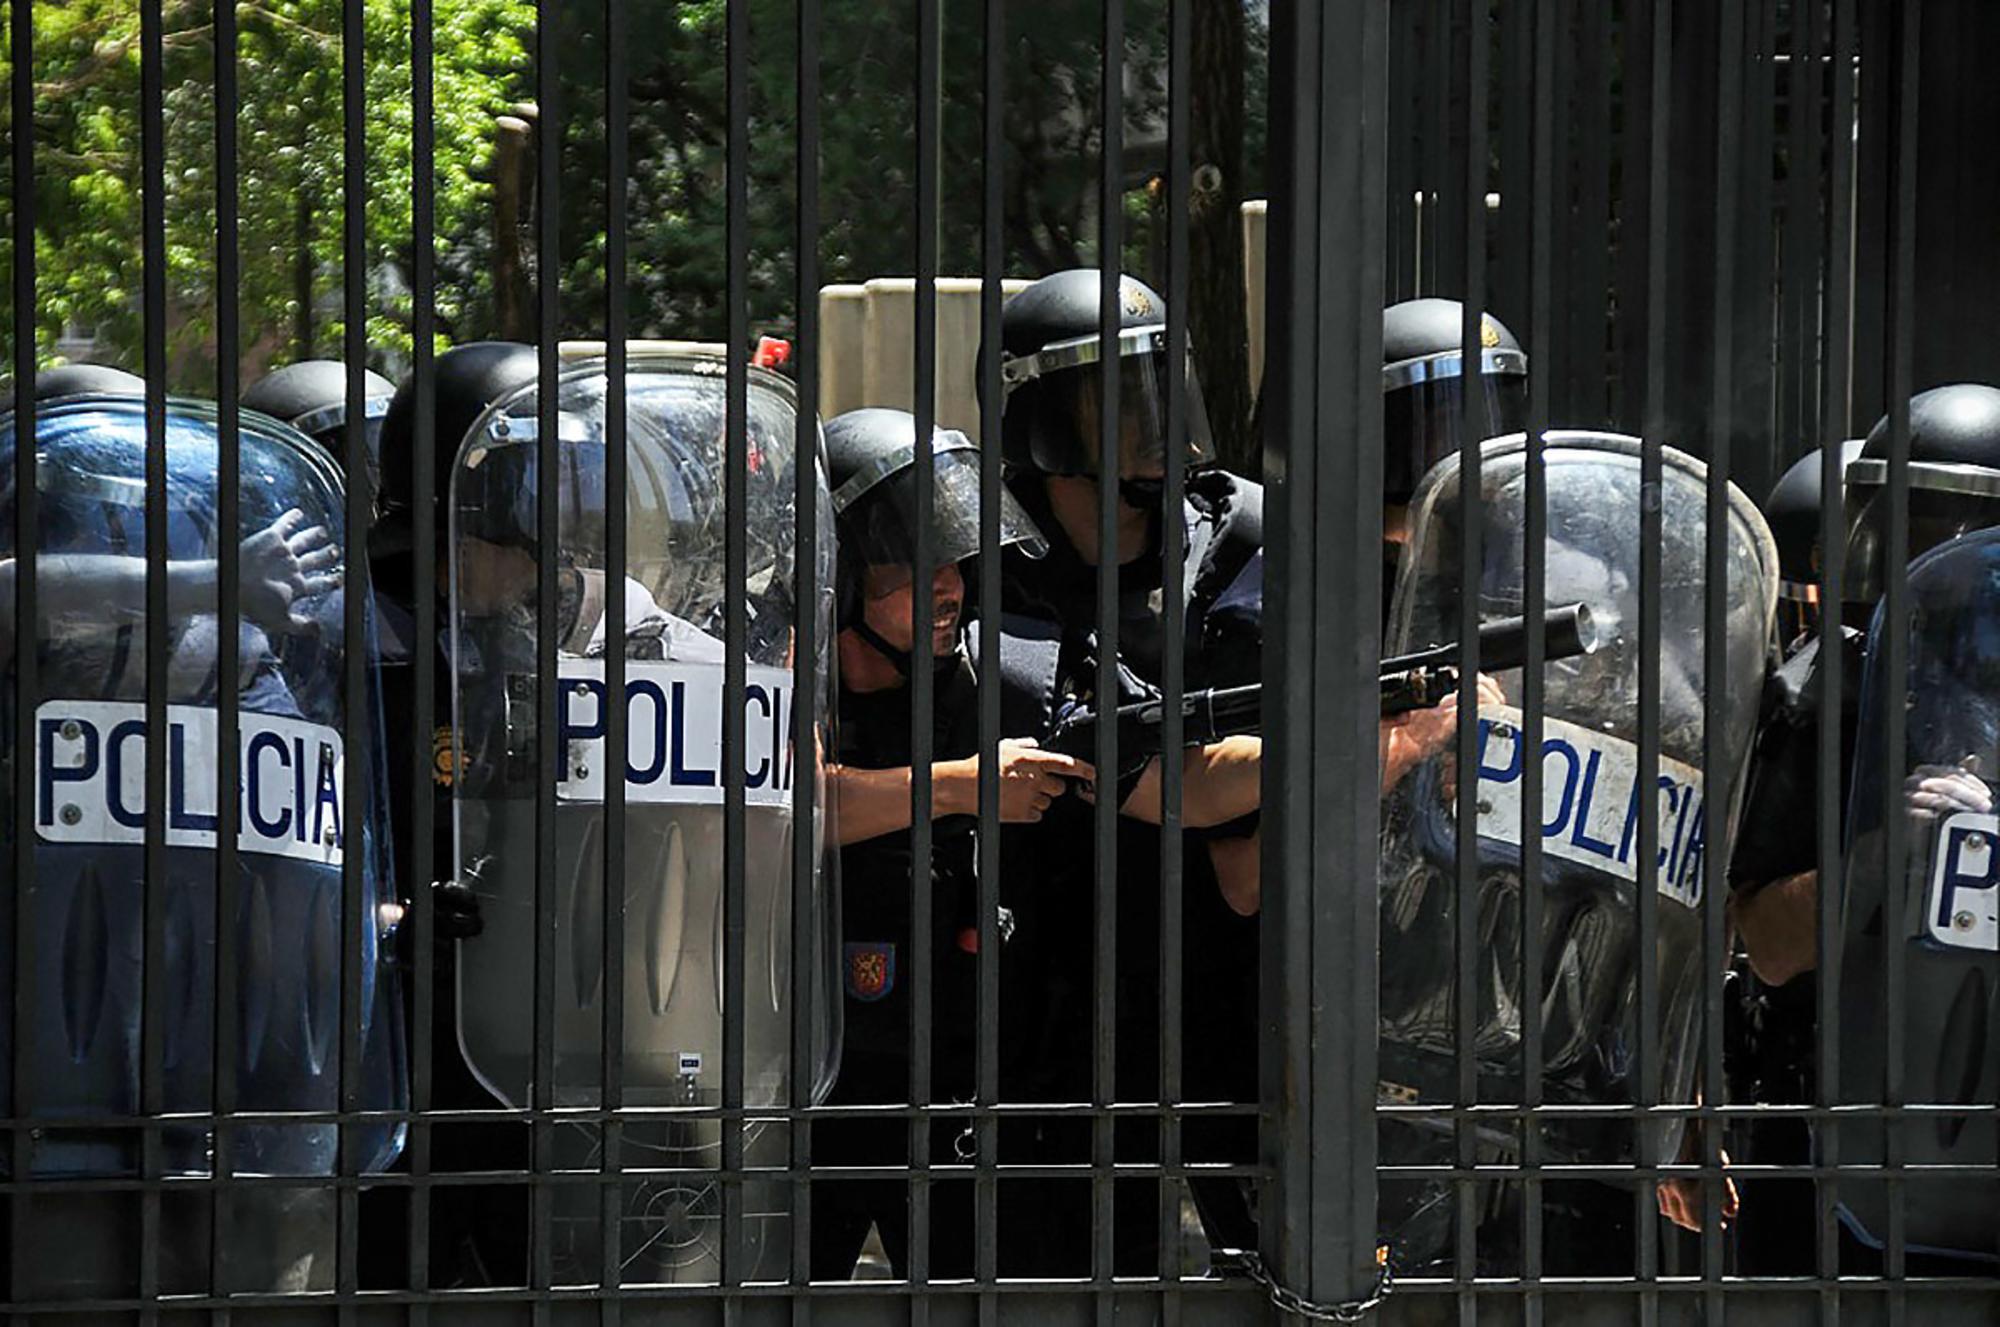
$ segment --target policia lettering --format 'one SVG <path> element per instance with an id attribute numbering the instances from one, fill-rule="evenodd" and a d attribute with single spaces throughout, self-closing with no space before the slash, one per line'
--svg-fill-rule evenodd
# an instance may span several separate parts
<path id="1" fill-rule="evenodd" d="M 724 670 L 714 666 L 628 662 L 625 689 L 629 737 L 625 770 L 628 801 L 718 804 L 722 803 L 722 718 L 725 705 Z M 792 675 L 788 670 L 755 666 L 746 668 L 744 768 L 746 800 L 753 805 L 788 806 L 795 770 L 789 737 L 792 721 Z M 604 796 L 606 693 L 601 660 L 563 660 L 558 712 L 559 740 L 568 755 L 557 784 L 557 797 L 567 801 L 601 802 Z"/>
<path id="2" fill-rule="evenodd" d="M 127 702 L 50 701 L 38 709 L 37 832 L 43 842 L 79 844 L 143 843 L 146 813 L 143 787 L 146 737 L 144 705 Z M 339 866 L 343 856 L 343 744 L 337 728 L 274 716 L 247 713 L 240 715 L 239 848 L 243 850 Z M 217 715 L 208 708 L 169 706 L 167 781 L 169 801 L 166 840 L 168 847 L 215 848 L 218 819 L 215 806 Z"/>
<path id="3" fill-rule="evenodd" d="M 1629 881 L 1637 879 L 1636 847 L 1641 801 L 1635 744 L 1557 719 L 1545 719 L 1542 841 L 1546 855 L 1599 869 Z M 1660 760 L 1658 811 L 1660 822 L 1657 887 L 1660 893 L 1691 908 L 1699 906 L 1705 875 L 1705 807 L 1701 770 L 1664 756 Z M 1519 846 L 1521 821 L 1520 802 L 1523 767 L 1521 710 L 1504 706 L 1483 708 L 1479 720 L 1479 832 L 1484 838 Z"/>

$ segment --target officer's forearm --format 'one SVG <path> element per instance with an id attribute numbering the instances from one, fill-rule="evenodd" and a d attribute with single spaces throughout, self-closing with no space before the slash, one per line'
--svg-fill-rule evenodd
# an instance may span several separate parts
<path id="1" fill-rule="evenodd" d="M 1207 828 L 1240 818 L 1259 808 L 1261 793 L 1261 737 L 1238 734 L 1204 746 L 1188 748 L 1183 755 L 1182 824 L 1187 828 Z M 1120 809 L 1122 813 L 1150 824 L 1159 824 L 1162 817 L 1162 779 L 1158 758 L 1150 762 Z"/>
<path id="2" fill-rule="evenodd" d="M 911 821 L 909 766 L 877 769 L 832 765 L 825 771 L 829 813 L 836 846 L 845 846 L 909 828 Z"/>
<path id="3" fill-rule="evenodd" d="M 140 558 L 102 554 L 71 554 L 39 558 L 36 576 L 43 615 L 52 616 L 75 612 L 126 617 L 142 615 L 146 609 L 146 562 Z M 199 611 L 215 611 L 218 585 L 218 564 L 212 560 L 177 560 L 166 564 L 168 611 L 177 616 Z M 12 597 L 13 565 L 7 565 L 8 599 Z"/>
<path id="4" fill-rule="evenodd" d="M 827 772 L 828 796 L 837 847 L 908 829 L 912 822 L 911 768 L 907 766 L 873 770 L 848 766 L 829 766 Z M 937 762 L 932 766 L 932 815 L 977 814 L 977 761 L 969 759 Z"/>

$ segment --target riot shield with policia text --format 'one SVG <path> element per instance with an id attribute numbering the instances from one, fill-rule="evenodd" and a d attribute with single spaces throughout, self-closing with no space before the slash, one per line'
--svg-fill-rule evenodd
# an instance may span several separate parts
<path id="1" fill-rule="evenodd" d="M 792 600 L 794 556 L 815 558 L 830 596 L 832 516 L 823 508 L 818 547 L 794 554 L 794 464 L 817 465 L 815 438 L 795 457 L 795 398 L 787 380 L 750 369 L 745 496 L 749 575 L 736 587 L 725 580 L 726 397 L 723 360 L 708 355 L 632 355 L 626 381 L 626 566 L 611 569 L 606 556 L 606 365 L 594 360 L 565 367 L 558 384 L 556 446 L 541 446 L 535 384 L 496 403 L 460 443 L 450 485 L 452 632 L 460 770 L 453 793 L 459 879 L 478 893 L 485 933 L 460 945 L 460 1038 L 470 1065 L 503 1104 L 533 1105 L 537 1038 L 548 1039 L 557 1107 L 600 1104 L 605 1008 L 620 1002 L 623 1100 L 627 1105 L 720 1107 L 725 1074 L 724 624 L 731 594 L 740 596 L 747 625 L 744 704 L 745 859 L 743 1083 L 747 1107 L 790 1104 L 793 1020 L 812 1018 L 814 1097 L 829 1087 L 837 1046 L 833 908 L 816 874 L 812 916 L 792 916 L 793 835 L 820 829 L 792 823 L 795 782 L 820 777 L 820 752 L 794 750 L 794 626 L 801 611 L 819 614 L 824 647 L 830 597 L 800 609 Z M 626 1184 L 621 1249 L 628 1280 L 713 1281 L 719 1272 L 721 1177 L 723 1122 L 669 1117 L 628 1123 L 622 1133 L 624 1166 L 690 1172 Z M 604 968 L 606 787 L 619 762 L 608 742 L 607 656 L 624 657 L 623 985 L 608 990 Z M 562 1186 L 554 1199 L 558 1277 L 597 1279 L 602 1205 L 594 1187 Z M 746 1256 L 753 1278 L 786 1275 L 788 1187 L 780 1181 L 743 1184 Z M 555 782 L 538 744 L 537 569 L 549 563 L 558 613 Z M 537 938 L 537 798 L 554 800 L 554 933 Z M 794 927 L 812 927 L 825 999 L 794 1009 L 791 959 Z M 602 1135 L 594 1125 L 558 1128 L 556 1166 L 595 1168 Z M 783 1123 L 746 1123 L 746 1165 L 785 1164 L 788 1144 Z M 541 549 L 537 510 L 548 481 L 560 510 L 558 547 Z M 554 984 L 553 1023 L 538 1027 L 534 994 L 541 973 Z M 813 660 L 815 714 L 827 714 L 825 657 Z M 625 602 L 624 640 L 608 639 L 610 596 Z"/>
<path id="2" fill-rule="evenodd" d="M 1498 694 L 1482 702 L 1477 719 L 1477 956 L 1455 955 L 1458 835 L 1455 742 L 1448 734 L 1382 791 L 1380 1078 L 1385 1103 L 1424 1104 L 1458 1100 L 1457 975 L 1473 973 L 1478 1101 L 1522 1101 L 1522 1030 L 1528 1018 L 1542 1023 L 1541 1096 L 1547 1103 L 1624 1104 L 1638 1100 L 1637 1046 L 1656 1058 L 1662 1101 L 1687 1102 L 1693 1094 L 1701 951 L 1700 902 L 1711 877 L 1707 846 L 1734 817 L 1734 801 L 1717 805 L 1704 763 L 1705 696 L 1726 726 L 1722 745 L 1731 775 L 1741 770 L 1754 730 L 1775 605 L 1778 560 L 1767 527 L 1746 497 L 1730 487 L 1726 543 L 1727 675 L 1704 676 L 1705 467 L 1673 448 L 1662 448 L 1660 580 L 1657 922 L 1658 1025 L 1639 1035 L 1638 959 L 1641 521 L 1641 442 L 1621 435 L 1560 431 L 1545 434 L 1546 522 L 1544 602 L 1524 605 L 1528 454 L 1521 434 L 1483 443 L 1476 510 L 1482 520 L 1477 614 L 1486 621 L 1580 602 L 1595 628 L 1595 651 L 1546 664 L 1542 746 L 1541 879 L 1522 880 L 1522 670 L 1491 673 Z M 1453 640 L 1459 632 L 1463 527 L 1457 455 L 1433 468 L 1411 501 L 1411 537 L 1396 588 L 1385 651 L 1398 654 Z M 1625 1164 L 1638 1154 L 1631 1120 L 1575 1119 L 1534 1124 L 1551 1159 Z M 1385 1129 L 1385 1158 L 1452 1160 L 1450 1120 L 1414 1115 Z M 1542 892 L 1541 973 L 1533 988 L 1522 990 L 1524 889 Z M 1659 1155 L 1671 1157 L 1678 1133 L 1669 1125 L 1657 1141 Z M 1498 1127 L 1492 1145 L 1507 1156 L 1516 1144 Z"/>
<path id="3" fill-rule="evenodd" d="M 1909 624 L 1903 677 L 1889 669 L 1885 611 L 1878 610 L 1869 638 L 1840 908 L 1840 1103 L 1891 1102 L 1908 1109 L 1900 1118 L 1857 1114 L 1819 1125 L 1822 1150 L 1836 1127 L 1841 1164 L 1909 1167 L 1898 1183 L 1843 1177 L 1837 1190 L 1842 1219 L 1861 1244 L 1883 1250 L 1900 1202 L 1907 1251 L 1951 1261 L 1924 1274 L 2000 1274 L 2000 1187 L 1993 1178 L 2000 1080 L 2000 816 L 1994 812 L 2000 776 L 2000 529 L 1953 538 L 1920 557 L 1908 569 Z M 1885 719 L 1894 706 L 1904 711 L 1904 749 L 1888 750 Z M 1900 1083 L 1892 1083 L 1887 1049 L 1900 1047 Z M 1900 959 L 1900 974 L 1887 968 L 1893 950 Z"/>
<path id="4" fill-rule="evenodd" d="M 6 1083 L 19 1112 L 41 1121 L 27 1163 L 38 1182 L 139 1176 L 142 1131 L 104 1121 L 141 1113 L 148 1074 L 156 1073 L 161 1111 L 197 1115 L 218 1110 L 218 1053 L 238 1112 L 398 1111 L 407 1105 L 400 995 L 384 932 L 398 914 L 387 850 L 385 798 L 348 803 L 347 766 L 362 761 L 380 788 L 381 712 L 372 684 L 365 714 L 346 713 L 339 603 L 345 556 L 343 481 L 319 447 L 291 429 L 246 412 L 241 420 L 238 524 L 220 528 L 218 420 L 212 406 L 170 401 L 163 424 L 166 563 L 148 568 L 147 427 L 140 398 L 103 395 L 44 405 L 28 445 L 0 418 L 0 627 L 9 682 L 0 705 L 9 735 L 33 725 L 34 768 L 11 770 L 16 796 L 34 798 L 33 879 L 14 880 L 11 849 L 2 864 L 11 901 L 0 912 L 0 969 L 35 1011 L 29 1047 L 13 1046 L 14 1020 L 0 1026 L 0 1075 L 9 1078 L 23 1048 L 29 1079 Z M 333 1284 L 336 1170 L 381 1170 L 402 1146 L 400 1123 L 292 1123 L 267 1119 L 229 1125 L 228 1169 L 234 1177 L 299 1177 L 310 1182 L 163 1194 L 157 1254 L 163 1287 L 177 1292 L 328 1290 Z M 59 1182 L 38 1188 L 15 1293 L 24 1297 L 103 1298 L 137 1293 L 139 1192 L 64 1192 Z M 36 449 L 35 639 L 15 640 L 15 447 Z M 213 1174 L 218 1147 L 213 1128 L 196 1122 L 158 1127 L 158 1170 L 172 1180 Z M 224 540 L 236 542 L 240 583 L 236 676 L 220 677 L 217 558 Z M 218 971 L 218 847 L 235 823 L 233 964 Z M 232 809 L 221 789 L 217 751 L 223 688 L 235 689 L 240 796 Z M 165 743 L 166 806 L 149 809 L 144 789 L 147 747 Z M 31 649 L 38 681 L 35 714 L 15 713 L 14 672 Z M 145 844 L 148 814 L 164 818 L 165 875 L 148 878 Z M 340 1092 L 345 1019 L 359 1020 L 359 1079 Z M 32 971 L 14 974 L 16 906 L 34 933 Z M 158 979 L 147 981 L 148 917 L 164 918 Z M 148 631 L 166 632 L 166 675 L 148 678 Z M 216 1046 L 218 991 L 234 1006 L 234 1045 Z M 165 580 L 167 619 L 147 621 L 148 574 Z M 344 952 L 359 952 L 358 1008 L 343 1000 Z M 350 854 L 358 854 L 365 898 L 355 907 L 342 886 Z M 150 986 L 162 1042 L 152 1070 L 144 1033 Z M 148 732 L 150 686 L 165 686 L 165 732 Z"/>

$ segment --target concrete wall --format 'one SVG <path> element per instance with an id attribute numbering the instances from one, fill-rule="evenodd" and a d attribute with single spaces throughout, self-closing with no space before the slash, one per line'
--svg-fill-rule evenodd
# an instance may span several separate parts
<path id="1" fill-rule="evenodd" d="M 915 335 L 915 279 L 886 277 L 859 284 L 828 285 L 820 290 L 820 412 L 823 419 L 866 405 L 914 409 Z M 937 309 L 935 418 L 940 426 L 957 429 L 976 439 L 979 435 L 979 407 L 975 387 L 982 281 L 975 277 L 941 277 L 936 280 Z M 1017 279 L 1003 282 L 1003 295 L 1011 296 L 1030 283 Z"/>

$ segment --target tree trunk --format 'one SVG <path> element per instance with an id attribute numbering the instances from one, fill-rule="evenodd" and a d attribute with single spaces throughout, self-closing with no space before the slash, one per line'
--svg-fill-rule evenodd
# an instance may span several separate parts
<path id="1" fill-rule="evenodd" d="M 495 321 L 501 338 L 532 342 L 534 334 L 532 307 L 522 249 L 522 226 L 526 203 L 524 198 L 533 168 L 531 155 L 532 125 L 517 116 L 503 115 L 496 118 L 496 147 L 493 164 Z"/>
<path id="2" fill-rule="evenodd" d="M 1251 405 L 1244 286 L 1244 256 L 1240 212 L 1243 199 L 1246 36 L 1242 0 L 1192 0 L 1189 325 L 1195 363 L 1221 463 L 1231 471 L 1253 478 L 1261 475 L 1261 448 L 1250 427 Z"/>

